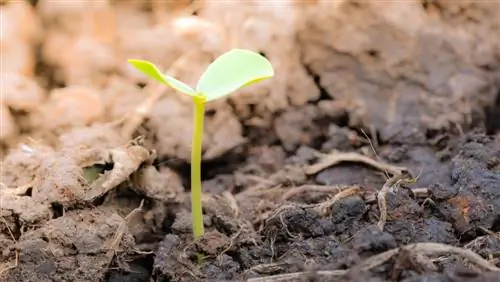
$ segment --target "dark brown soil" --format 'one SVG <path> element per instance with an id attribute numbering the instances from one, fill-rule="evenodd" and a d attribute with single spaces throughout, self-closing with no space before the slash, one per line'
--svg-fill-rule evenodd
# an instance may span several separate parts
<path id="1" fill-rule="evenodd" d="M 200 241 L 192 242 L 188 195 L 181 191 L 166 192 L 165 181 L 174 181 L 165 165 L 143 167 L 131 179 L 131 184 L 123 184 L 114 192 L 86 207 L 59 208 L 53 203 L 46 208 L 42 205 L 35 216 L 14 208 L 3 207 L 12 217 L 4 217 L 17 243 L 12 242 L 5 227 L 2 242 L 4 258 L 19 258 L 17 266 L 9 270 L 6 281 L 94 281 L 99 277 L 105 281 L 242 281 L 265 281 L 258 278 L 287 274 L 291 276 L 268 278 L 276 281 L 498 281 L 498 274 L 489 273 L 481 263 L 470 258 L 472 252 L 479 254 L 492 270 L 499 264 L 500 239 L 496 233 L 500 229 L 500 164 L 500 140 L 475 131 L 459 136 L 448 136 L 446 141 L 438 146 L 429 141 L 427 145 L 383 144 L 376 148 L 379 156 L 372 159 L 408 168 L 418 178 L 415 183 L 402 185 L 387 195 L 387 221 L 382 230 L 376 225 L 381 217 L 376 195 L 386 181 L 387 171 L 376 169 L 360 161 L 341 162 L 309 176 L 302 169 L 322 161 L 316 157 L 319 152 L 305 144 L 293 153 L 286 153 L 281 144 L 249 146 L 239 154 L 245 161 L 227 166 L 224 158 L 202 166 L 208 176 L 211 171 L 220 171 L 204 181 L 206 191 L 213 194 L 204 201 L 207 233 Z M 445 251 L 424 245 L 431 243 L 460 247 L 461 252 Z M 327 205 L 327 209 L 317 208 L 324 202 L 353 187 L 354 191 Z M 352 153 L 367 148 L 340 142 L 339 147 L 351 147 Z M 139 204 L 144 201 L 142 210 L 125 219 Z M 396 250 L 392 255 L 373 260 L 376 255 Z M 204 254 L 203 263 L 197 264 L 197 253 Z M 332 141 L 326 136 L 324 143 L 311 145 L 321 146 Z M 233 196 L 226 197 L 225 191 L 233 191 Z M 121 241 L 113 243 L 118 233 Z M 51 209 L 52 216 L 43 215 Z"/>

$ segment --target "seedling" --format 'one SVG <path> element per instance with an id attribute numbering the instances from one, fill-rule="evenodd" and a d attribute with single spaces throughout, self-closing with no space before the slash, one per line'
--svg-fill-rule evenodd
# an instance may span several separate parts
<path id="1" fill-rule="evenodd" d="M 161 73 L 153 63 L 144 60 L 128 59 L 129 63 L 143 73 L 159 82 L 167 85 L 182 93 L 192 97 L 194 105 L 194 125 L 192 138 L 191 159 L 191 188 L 192 220 L 193 234 L 195 238 L 202 236 L 204 232 L 201 197 L 202 193 L 201 179 L 202 142 L 205 108 L 205 103 L 222 98 L 245 86 L 253 84 L 260 81 L 274 76 L 274 71 L 270 62 L 265 58 L 259 54 L 249 50 L 239 49 L 233 49 L 219 57 L 209 65 L 200 78 L 195 89 L 180 81 L 170 76 Z"/>

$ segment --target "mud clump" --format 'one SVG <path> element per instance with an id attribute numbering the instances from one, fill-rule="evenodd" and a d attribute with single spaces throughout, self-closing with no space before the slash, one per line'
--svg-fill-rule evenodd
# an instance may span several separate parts
<path id="1" fill-rule="evenodd" d="M 109 209 L 97 209 L 84 212 L 69 212 L 63 216 L 48 222 L 38 229 L 24 233 L 12 247 L 19 251 L 19 266 L 8 273 L 7 281 L 44 281 L 48 279 L 55 279 L 59 281 L 68 280 L 92 280 L 98 277 L 103 278 L 113 257 L 107 254 L 114 234 L 124 219 Z M 127 231 L 122 237 L 120 248 L 114 251 L 126 254 L 134 244 L 134 239 Z"/>
<path id="2" fill-rule="evenodd" d="M 451 181 L 450 189 L 455 192 L 439 204 L 440 211 L 448 220 L 453 223 L 458 232 L 463 235 L 470 232 L 475 233 L 480 226 L 488 228 L 492 228 L 498 215 L 495 211 L 500 207 L 500 196 L 497 188 L 500 180 L 500 174 L 496 168 L 498 165 L 498 160 L 500 156 L 500 141 L 480 135 L 470 135 L 460 147 L 460 153 L 452 160 Z"/>
<path id="3" fill-rule="evenodd" d="M 176 273 L 184 273 L 182 264 L 179 262 L 177 257 L 179 256 L 181 251 L 180 246 L 181 242 L 179 237 L 175 235 L 167 235 L 160 244 L 155 258 L 153 275 L 157 277 L 163 277 L 160 279 L 171 279 L 173 280 L 182 278 L 180 277 L 175 277 L 179 274 Z"/>

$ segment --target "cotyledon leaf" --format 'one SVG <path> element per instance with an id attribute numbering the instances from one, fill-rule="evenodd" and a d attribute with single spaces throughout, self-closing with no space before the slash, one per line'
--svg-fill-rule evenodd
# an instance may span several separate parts
<path id="1" fill-rule="evenodd" d="M 154 79 L 171 87 L 183 93 L 193 96 L 195 95 L 195 91 L 191 87 L 184 83 L 170 76 L 161 73 L 155 65 L 149 61 L 133 59 L 129 59 L 128 62 L 137 69 L 149 77 Z"/>
<path id="2" fill-rule="evenodd" d="M 260 81 L 274 76 L 274 70 L 271 64 L 266 58 L 259 54 L 249 50 L 239 49 L 233 49 L 214 60 L 202 75 L 196 87 L 196 92 L 204 95 L 207 102 L 221 98 L 245 86 L 253 84 Z"/>

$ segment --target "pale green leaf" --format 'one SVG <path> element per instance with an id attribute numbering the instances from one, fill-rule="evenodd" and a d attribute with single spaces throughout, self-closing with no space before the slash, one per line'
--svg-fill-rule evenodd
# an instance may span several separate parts
<path id="1" fill-rule="evenodd" d="M 207 102 L 226 96 L 243 87 L 274 76 L 274 71 L 270 62 L 264 57 L 259 54 L 249 50 L 238 49 L 234 49 L 222 55 L 213 62 L 202 75 L 196 87 L 196 92 L 206 96 Z"/>
<path id="2" fill-rule="evenodd" d="M 149 77 L 154 79 L 171 87 L 183 93 L 193 96 L 195 95 L 195 91 L 191 87 L 184 83 L 170 76 L 162 74 L 154 64 L 148 61 L 132 59 L 129 59 L 128 62 L 137 69 Z"/>

